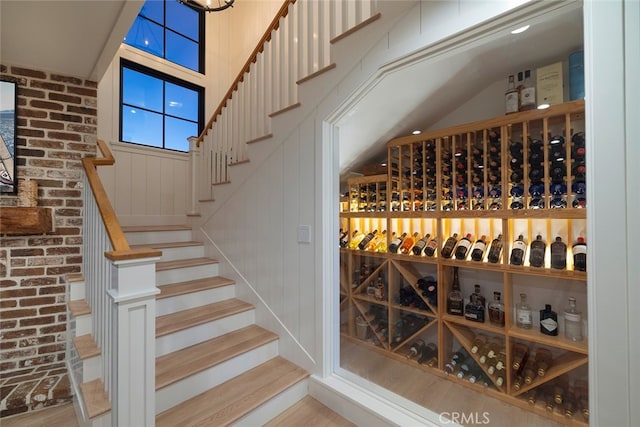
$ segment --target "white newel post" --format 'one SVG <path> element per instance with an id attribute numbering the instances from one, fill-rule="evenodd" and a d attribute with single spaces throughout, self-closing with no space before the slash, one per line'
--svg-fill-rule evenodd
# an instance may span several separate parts
<path id="1" fill-rule="evenodd" d="M 112 287 L 108 292 L 112 300 L 112 339 L 114 363 L 116 367 L 111 374 L 113 391 L 112 411 L 112 426 L 154 427 L 155 420 L 155 297 L 159 292 L 155 282 L 155 264 L 159 257 L 112 262 Z"/>
<path id="2" fill-rule="evenodd" d="M 191 191 L 190 210 L 187 214 L 187 216 L 198 216 L 197 203 L 198 186 L 197 177 L 197 154 L 199 150 L 197 143 L 198 138 L 196 136 L 192 136 L 188 138 L 189 144 L 189 155 L 190 179 L 191 179 L 190 186 Z"/>

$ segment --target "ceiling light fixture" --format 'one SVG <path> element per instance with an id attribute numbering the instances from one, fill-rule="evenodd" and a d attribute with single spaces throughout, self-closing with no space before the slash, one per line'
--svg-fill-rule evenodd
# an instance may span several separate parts
<path id="1" fill-rule="evenodd" d="M 511 31 L 511 34 L 519 34 L 529 29 L 530 27 L 530 25 L 527 25 L 520 27 Z"/>
<path id="2" fill-rule="evenodd" d="M 196 11 L 213 12 L 217 12 L 222 11 L 230 7 L 233 7 L 234 0 L 217 0 L 218 6 L 216 7 L 212 7 L 208 4 L 210 3 L 208 0 L 206 5 L 203 5 L 197 1 L 193 0 L 176 0 L 180 3 Z"/>
<path id="3" fill-rule="evenodd" d="M 414 135 L 416 135 L 421 134 L 421 130 L 415 130 L 411 133 Z"/>
<path id="4" fill-rule="evenodd" d="M 539 105 L 538 104 L 537 109 L 541 110 L 546 109 L 550 107 L 550 104 L 546 103 L 544 103 Z"/>

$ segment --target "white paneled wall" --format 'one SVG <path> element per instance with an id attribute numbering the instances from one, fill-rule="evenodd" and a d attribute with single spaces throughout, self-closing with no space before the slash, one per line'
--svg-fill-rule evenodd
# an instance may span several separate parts
<path id="1" fill-rule="evenodd" d="M 116 160 L 114 167 L 99 168 L 99 175 L 122 225 L 165 224 L 184 223 L 189 202 L 190 186 L 189 163 L 188 154 L 122 143 L 111 143 L 110 148 Z"/>

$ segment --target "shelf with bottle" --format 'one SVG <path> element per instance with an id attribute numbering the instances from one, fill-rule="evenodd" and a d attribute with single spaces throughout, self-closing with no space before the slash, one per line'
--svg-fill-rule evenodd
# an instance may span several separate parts
<path id="1" fill-rule="evenodd" d="M 401 309 L 395 309 L 391 308 L 389 312 L 390 316 L 390 323 L 391 327 L 389 341 L 391 350 L 394 351 L 401 348 L 413 340 L 419 335 L 430 329 L 436 325 L 432 330 L 437 330 L 437 322 L 434 317 L 416 313 Z"/>
<path id="2" fill-rule="evenodd" d="M 437 220 L 433 218 L 405 218 L 401 219 L 390 219 L 390 228 L 395 238 L 390 240 L 388 251 L 391 259 L 408 259 L 421 261 L 435 263 L 437 257 L 436 250 L 438 245 L 437 230 Z"/>
<path id="3" fill-rule="evenodd" d="M 538 414 L 552 419 L 562 424 L 568 424 L 580 426 L 588 426 L 589 416 L 587 368 L 586 363 L 566 373 L 559 375 L 535 386 L 528 386 L 522 388 L 520 393 L 514 396 L 513 402 Z"/>
<path id="4" fill-rule="evenodd" d="M 460 342 L 458 336 L 446 333 L 443 345 L 444 349 L 443 356 L 442 371 L 446 378 L 463 385 L 481 392 L 490 394 L 497 397 L 505 397 L 504 383 L 496 378 L 502 378 L 502 373 L 496 373 L 493 375 L 488 374 L 486 366 L 483 366 L 467 347 Z M 464 342 L 467 338 L 460 337 Z"/>
<path id="5" fill-rule="evenodd" d="M 368 261 L 361 263 L 359 269 L 354 270 L 354 280 L 351 287 L 351 296 L 362 301 L 366 301 L 381 305 L 388 305 L 388 285 L 387 281 L 388 273 L 388 261 L 383 261 L 379 264 L 373 264 Z"/>
<path id="6" fill-rule="evenodd" d="M 415 366 L 434 371 L 438 369 L 438 357 L 439 353 L 438 344 L 437 327 L 427 327 L 404 341 L 401 346 L 396 346 L 392 354 L 397 359 Z"/>
<path id="7" fill-rule="evenodd" d="M 383 212 L 388 209 L 387 190 L 387 174 L 377 175 L 350 178 L 348 181 L 349 191 L 349 212 L 354 212 L 363 213 L 368 212 L 372 213 L 377 212 Z"/>
<path id="8" fill-rule="evenodd" d="M 509 393 L 513 396 L 520 396 L 532 389 L 552 381 L 558 377 L 587 364 L 588 360 L 586 355 L 561 350 L 551 347 L 542 346 L 538 344 L 534 345 L 528 342 L 512 339 L 510 343 L 511 351 L 510 388 Z"/>
<path id="9" fill-rule="evenodd" d="M 349 336 L 376 347 L 389 350 L 389 317 L 388 308 L 384 306 L 376 304 L 371 304 L 365 301 L 353 300 L 352 320 L 354 333 L 350 333 Z"/>
<path id="10" fill-rule="evenodd" d="M 392 260 L 391 264 L 392 302 L 392 307 L 404 311 L 432 317 L 436 317 L 438 312 L 438 294 L 437 271 L 435 266 L 431 265 L 418 265 L 405 261 Z"/>
<path id="11" fill-rule="evenodd" d="M 392 196 L 401 208 L 390 210 L 406 212 L 463 212 L 474 211 L 481 216 L 487 211 L 504 212 L 549 209 L 583 210 L 586 206 L 585 187 L 584 100 L 579 100 L 553 106 L 545 110 L 532 110 L 410 137 L 401 137 L 388 142 L 390 162 L 400 166 L 391 169 L 389 175 Z"/>

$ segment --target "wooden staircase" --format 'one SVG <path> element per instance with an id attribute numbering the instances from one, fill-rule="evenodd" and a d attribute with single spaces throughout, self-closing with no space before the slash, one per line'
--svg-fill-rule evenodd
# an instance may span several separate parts
<path id="1" fill-rule="evenodd" d="M 235 282 L 219 275 L 217 261 L 204 255 L 204 245 L 191 240 L 191 230 L 187 227 L 166 226 L 152 227 L 122 227 L 133 247 L 142 246 L 163 250 L 162 258 L 156 264 L 156 279 L 160 292 L 156 298 L 156 357 L 155 376 L 156 426 L 184 426 L 261 425 L 277 416 L 307 395 L 308 372 L 278 355 L 278 335 L 255 324 L 254 306 L 235 298 Z M 85 301 L 82 276 L 70 278 L 70 311 L 72 354 L 72 379 L 79 383 L 80 397 L 77 411 L 84 411 L 92 426 L 110 425 L 110 404 L 99 376 L 101 354 L 90 333 L 91 312 Z"/>

